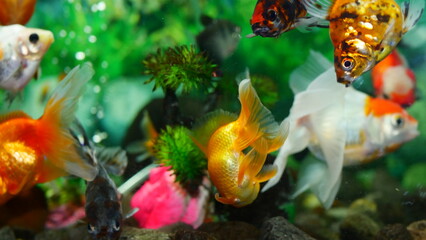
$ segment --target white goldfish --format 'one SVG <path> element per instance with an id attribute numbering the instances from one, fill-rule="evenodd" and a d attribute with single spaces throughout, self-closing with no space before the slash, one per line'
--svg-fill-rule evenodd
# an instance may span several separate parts
<path id="1" fill-rule="evenodd" d="M 9 91 L 11 99 L 21 90 L 25 87 L 28 82 L 36 75 L 42 58 L 54 40 L 53 35 L 50 31 L 39 29 L 25 27 L 21 25 L 15 24 L 16 25 L 0 26 L 0 88 L 2 88 Z"/>
<path id="2" fill-rule="evenodd" d="M 274 163 L 278 168 L 277 174 L 265 185 L 262 191 L 269 189 L 278 182 L 284 170 L 289 155 L 299 152 L 307 148 L 317 157 L 324 160 L 327 166 L 319 164 L 309 165 L 302 173 L 299 179 L 295 196 L 308 189 L 312 190 L 326 208 L 330 207 L 340 186 L 342 166 L 365 163 L 378 158 L 391 151 L 395 150 L 403 143 L 413 139 L 418 135 L 417 121 L 400 106 L 392 101 L 371 97 L 351 87 L 347 88 L 335 81 L 336 75 L 331 63 L 317 52 L 311 52 L 310 59 L 291 75 L 290 84 L 296 95 L 289 115 L 290 129 L 286 144 L 282 146 Z"/>

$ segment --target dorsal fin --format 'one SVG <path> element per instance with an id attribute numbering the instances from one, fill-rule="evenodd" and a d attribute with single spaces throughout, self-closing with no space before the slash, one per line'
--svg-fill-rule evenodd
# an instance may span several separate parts
<path id="1" fill-rule="evenodd" d="M 424 0 L 411 0 L 408 2 L 404 2 L 401 7 L 401 10 L 404 16 L 403 31 L 405 33 L 412 29 L 422 16 L 424 10 L 425 2 Z"/>
<path id="2" fill-rule="evenodd" d="M 193 136 L 202 146 L 206 147 L 208 142 L 210 138 L 213 134 L 218 128 L 227 124 L 237 119 L 237 115 L 223 110 L 218 110 L 207 114 L 198 120 L 192 130 Z"/>
<path id="3" fill-rule="evenodd" d="M 301 0 L 302 3 L 305 7 L 308 13 L 313 16 L 319 18 L 323 19 L 327 19 L 329 13 L 328 12 L 331 6 L 333 5 L 334 1 L 335 0 Z"/>
<path id="4" fill-rule="evenodd" d="M 16 111 L 8 113 L 2 116 L 0 116 L 0 124 L 8 121 L 12 119 L 23 118 L 31 118 L 31 117 L 22 111 L 18 110 L 20 111 Z"/>

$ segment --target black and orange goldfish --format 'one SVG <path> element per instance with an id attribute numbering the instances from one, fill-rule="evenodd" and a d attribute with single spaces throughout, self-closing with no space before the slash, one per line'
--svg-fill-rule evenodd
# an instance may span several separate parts
<path id="1" fill-rule="evenodd" d="M 377 63 L 386 57 L 394 49 L 401 39 L 403 35 L 411 29 L 417 22 L 422 14 L 424 6 L 424 0 L 410 0 L 410 2 L 405 2 L 401 7 L 393 0 L 301 0 L 310 15 L 328 20 L 330 23 L 330 35 L 334 48 L 334 64 L 338 82 L 349 85 L 365 72 L 369 70 Z"/>

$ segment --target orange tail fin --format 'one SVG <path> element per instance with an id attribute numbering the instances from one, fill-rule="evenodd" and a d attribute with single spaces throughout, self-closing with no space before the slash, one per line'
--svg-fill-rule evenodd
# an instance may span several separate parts
<path id="1" fill-rule="evenodd" d="M 97 175 L 97 168 L 80 157 L 75 148 L 77 143 L 71 135 L 68 129 L 75 118 L 74 114 L 76 110 L 79 97 L 83 94 L 86 83 L 90 80 L 94 73 L 91 65 L 86 63 L 81 66 L 75 67 L 59 84 L 55 90 L 52 97 L 48 101 L 44 114 L 39 120 L 38 126 L 40 135 L 40 147 L 48 162 L 45 162 L 39 182 L 48 181 L 56 177 L 58 168 L 90 181 Z"/>

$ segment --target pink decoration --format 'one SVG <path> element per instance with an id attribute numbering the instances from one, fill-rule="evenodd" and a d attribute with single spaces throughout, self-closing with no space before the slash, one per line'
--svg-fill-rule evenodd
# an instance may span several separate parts
<path id="1" fill-rule="evenodd" d="M 141 228 L 157 229 L 161 227 L 179 222 L 183 222 L 193 226 L 195 229 L 203 223 L 206 211 L 206 206 L 208 199 L 209 192 L 204 186 L 200 186 L 199 190 L 199 194 L 197 198 L 192 198 L 179 184 L 175 182 L 175 177 L 169 169 L 169 167 L 158 167 L 151 170 L 148 181 L 135 193 L 130 202 L 132 208 L 139 208 L 139 210 L 133 217 L 138 221 Z"/>

